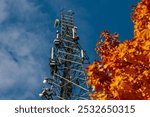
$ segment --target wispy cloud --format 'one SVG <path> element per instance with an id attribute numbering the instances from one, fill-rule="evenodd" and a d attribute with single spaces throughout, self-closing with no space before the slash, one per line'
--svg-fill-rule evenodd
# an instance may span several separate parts
<path id="1" fill-rule="evenodd" d="M 47 14 L 46 14 L 41 11 L 39 6 L 34 4 L 33 2 L 29 2 L 28 0 L 12 0 L 14 1 L 6 0 L 0 0 L 0 99 L 34 99 L 38 98 L 34 96 L 34 90 L 38 89 L 39 88 L 40 90 L 42 76 L 47 74 L 45 69 L 48 69 L 49 46 L 50 46 L 48 39 L 50 39 L 48 37 L 50 34 L 48 27 L 48 25 Z"/>
<path id="2" fill-rule="evenodd" d="M 0 0 L 0 23 L 1 23 L 6 19 L 8 14 L 7 13 L 5 7 L 6 9 L 6 5 L 5 0 Z"/>

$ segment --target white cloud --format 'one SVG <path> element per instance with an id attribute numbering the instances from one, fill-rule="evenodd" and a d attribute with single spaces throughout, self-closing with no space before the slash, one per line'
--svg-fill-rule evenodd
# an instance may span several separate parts
<path id="1" fill-rule="evenodd" d="M 7 15 L 6 9 L 6 5 L 5 0 L 0 0 L 0 23 L 1 23 L 6 19 L 8 14 Z"/>
<path id="2" fill-rule="evenodd" d="M 27 0 L 12 0 L 14 1 L 6 0 L 0 0 L 0 23 L 2 23 L 1 27 L 3 27 L 1 31 L 0 32 L 0 99 L 32 99 L 37 98 L 38 94 L 34 95 L 34 90 L 38 89 L 39 91 L 40 89 L 42 76 L 46 74 L 45 68 L 46 69 L 48 69 L 48 57 L 47 53 L 49 53 L 49 50 L 48 39 L 45 37 L 50 34 L 46 25 L 47 21 L 43 22 L 46 18 L 46 14 L 42 13 L 40 10 L 39 6 L 37 6 Z"/>

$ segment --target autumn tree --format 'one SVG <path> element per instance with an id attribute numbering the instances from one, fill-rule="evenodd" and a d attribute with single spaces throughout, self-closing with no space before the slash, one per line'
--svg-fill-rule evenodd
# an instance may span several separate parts
<path id="1" fill-rule="evenodd" d="M 105 99 L 126 100 L 131 99 L 129 100 L 136 99 L 146 99 L 144 100 L 150 99 L 150 0 L 142 0 L 137 4 L 138 5 L 133 7 L 133 11 L 131 14 L 131 20 L 133 21 L 134 25 L 134 36 L 131 40 L 127 40 L 122 43 L 119 41 L 117 33 L 111 34 L 107 31 L 106 30 L 102 32 L 100 36 L 101 40 L 97 42 L 96 47 L 96 51 L 100 59 L 95 61 L 90 65 L 87 67 L 88 77 L 88 83 L 93 87 L 91 88 L 95 91 L 92 93 L 90 93 L 90 98 L 93 99 Z"/>

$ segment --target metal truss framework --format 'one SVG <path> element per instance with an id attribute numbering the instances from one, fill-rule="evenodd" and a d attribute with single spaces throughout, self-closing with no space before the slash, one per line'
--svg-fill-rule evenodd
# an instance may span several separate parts
<path id="1" fill-rule="evenodd" d="M 52 78 L 47 78 L 42 82 L 45 83 L 45 88 L 43 88 L 42 93 L 38 95 L 43 99 L 54 100 L 82 100 L 89 99 L 89 87 L 87 83 L 87 79 L 86 72 L 84 68 L 84 64 L 89 64 L 89 59 L 86 54 L 84 50 L 83 50 L 78 42 L 79 38 L 77 34 L 77 28 L 73 23 L 73 17 L 74 13 L 70 10 L 68 11 L 62 11 L 61 14 L 61 18 L 55 20 L 55 26 L 57 29 L 56 37 L 54 40 L 54 47 L 52 47 L 50 62 L 49 61 Z"/>

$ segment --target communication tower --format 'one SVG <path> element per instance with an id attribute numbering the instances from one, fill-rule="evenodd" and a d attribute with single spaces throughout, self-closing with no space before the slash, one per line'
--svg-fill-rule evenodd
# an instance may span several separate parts
<path id="1" fill-rule="evenodd" d="M 89 64 L 89 59 L 85 52 L 81 47 L 79 43 L 78 44 L 79 37 L 77 34 L 77 28 L 74 24 L 73 19 L 74 21 L 74 12 L 71 10 L 68 11 L 63 11 L 62 10 L 60 19 L 56 19 L 55 22 L 54 26 L 57 30 L 56 33 L 56 37 L 54 40 L 54 47 L 52 47 L 51 51 L 51 55 L 49 63 L 50 68 L 51 72 L 51 78 L 45 78 L 43 82 L 45 84 L 44 87 L 39 95 L 42 99 L 55 100 L 82 100 L 89 99 L 89 91 L 90 89 L 87 83 L 87 77 L 86 73 L 85 68 L 84 68 L 86 64 Z"/>

